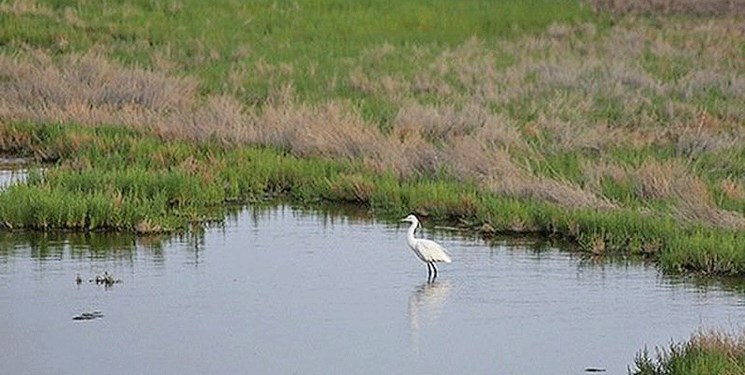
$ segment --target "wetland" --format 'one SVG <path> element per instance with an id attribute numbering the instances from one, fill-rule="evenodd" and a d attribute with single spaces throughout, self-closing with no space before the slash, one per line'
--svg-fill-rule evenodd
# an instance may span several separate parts
<path id="1" fill-rule="evenodd" d="M 426 268 L 405 245 L 405 227 L 354 214 L 273 206 L 236 209 L 222 225 L 215 225 L 198 234 L 152 238 L 102 233 L 53 235 L 34 233 L 3 235 L 0 256 L 0 331 L 3 335 L 0 359 L 7 371 L 15 373 L 226 373 L 233 372 L 322 374 L 326 373 L 437 372 L 553 374 L 582 374 L 588 368 L 601 368 L 612 374 L 626 373 L 641 347 L 686 340 L 693 331 L 713 329 L 738 331 L 745 318 L 744 285 L 665 276 L 653 264 L 642 259 L 599 259 L 560 249 L 542 239 L 498 239 L 488 242 L 450 231 L 425 230 L 423 236 L 436 239 L 450 250 L 455 262 L 442 266 L 435 283 L 427 283 Z M 86 279 L 105 271 L 122 280 L 108 288 Z M 83 275 L 83 283 L 75 283 L 75 274 Z"/>

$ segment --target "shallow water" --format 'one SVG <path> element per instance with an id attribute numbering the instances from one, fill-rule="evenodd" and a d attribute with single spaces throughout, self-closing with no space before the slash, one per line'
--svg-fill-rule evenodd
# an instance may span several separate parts
<path id="1" fill-rule="evenodd" d="M 653 266 L 624 260 L 598 261 L 560 251 L 538 240 L 514 240 L 491 244 L 450 234 L 425 231 L 424 236 L 438 240 L 451 250 L 455 263 L 440 266 L 440 276 L 434 284 L 426 284 L 426 269 L 405 246 L 405 226 L 394 226 L 367 219 L 281 207 L 247 209 L 234 214 L 225 225 L 181 238 L 134 238 L 124 235 L 59 235 L 1 234 L 0 241 L 0 360 L 4 372 L 21 374 L 247 373 L 260 374 L 397 373 L 582 374 L 587 367 L 605 368 L 608 374 L 625 374 L 639 348 L 683 340 L 700 328 L 740 329 L 745 313 L 745 295 L 721 287 L 662 277 Z M 123 282 L 106 287 L 87 280 L 109 271 Z M 104 317 L 79 321 L 72 317 L 99 310 Z M 73 281 L 77 272 L 85 279 L 79 286 Z"/>

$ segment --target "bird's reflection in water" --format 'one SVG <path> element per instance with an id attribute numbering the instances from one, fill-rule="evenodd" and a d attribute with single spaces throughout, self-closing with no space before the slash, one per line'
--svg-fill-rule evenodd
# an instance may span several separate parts
<path id="1" fill-rule="evenodd" d="M 435 321 L 438 316 L 450 293 L 451 285 L 449 281 L 445 280 L 446 281 L 426 282 L 416 287 L 409 298 L 408 307 L 408 314 L 412 338 L 412 344 L 415 351 L 419 353 L 419 333 L 421 329 L 426 329 L 427 325 Z"/>

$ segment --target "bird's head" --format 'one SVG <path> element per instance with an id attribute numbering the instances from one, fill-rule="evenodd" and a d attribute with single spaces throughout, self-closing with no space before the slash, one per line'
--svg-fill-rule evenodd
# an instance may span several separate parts
<path id="1" fill-rule="evenodd" d="M 419 221 L 415 215 L 411 214 L 405 218 L 400 221 L 404 222 L 408 222 L 414 224 L 414 223 L 418 224 L 419 222 Z"/>

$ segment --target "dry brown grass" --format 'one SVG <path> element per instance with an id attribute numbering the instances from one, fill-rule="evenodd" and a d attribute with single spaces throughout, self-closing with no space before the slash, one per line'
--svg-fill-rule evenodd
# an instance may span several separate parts
<path id="1" fill-rule="evenodd" d="M 730 199 L 737 200 L 741 200 L 745 199 L 745 190 L 740 182 L 729 178 L 720 181 L 720 188 L 724 195 Z"/>
<path id="2" fill-rule="evenodd" d="M 15 0 L 13 1 L 0 3 L 0 13 L 9 13 L 17 16 L 25 14 L 51 16 L 55 13 L 51 9 L 39 4 L 33 0 Z"/>
<path id="3" fill-rule="evenodd" d="M 727 210 L 717 207 L 707 186 L 700 178 L 690 173 L 685 166 L 677 162 L 659 162 L 648 160 L 635 172 L 638 193 L 642 199 L 669 199 L 675 202 L 674 212 L 679 220 L 690 222 L 697 222 L 730 229 L 745 229 L 745 218 L 741 213 Z"/>
<path id="4" fill-rule="evenodd" d="M 274 104 L 267 106 L 259 113 L 253 113 L 252 120 L 253 133 L 256 138 L 249 141 L 280 147 L 302 156 L 341 156 L 356 159 L 361 159 L 365 157 L 372 157 L 383 150 L 385 140 L 381 133 L 371 125 L 365 123 L 359 115 L 349 110 L 351 106 L 343 102 L 334 102 L 316 106 L 303 104 L 285 103 Z"/>
<path id="5" fill-rule="evenodd" d="M 592 7 L 597 10 L 609 11 L 620 14 L 631 13 L 672 14 L 722 15 L 741 14 L 745 14 L 745 1 L 741 0 L 588 0 Z"/>
<path id="6" fill-rule="evenodd" d="M 729 358 L 736 359 L 745 357 L 745 332 L 736 333 L 730 333 L 719 331 L 711 330 L 698 332 L 693 335 L 690 341 L 690 346 L 701 349 L 705 352 L 721 353 L 724 354 Z"/>
<path id="7" fill-rule="evenodd" d="M 693 134 L 701 111 L 696 102 L 712 90 L 720 93 L 729 101 L 712 117 L 725 120 L 722 127 L 703 128 L 694 135 L 708 148 L 722 148 L 742 140 L 741 132 L 733 131 L 730 125 L 745 122 L 745 110 L 731 99 L 745 98 L 745 80 L 740 72 L 745 70 L 738 47 L 745 38 L 745 30 L 738 19 L 726 18 L 654 25 L 641 22 L 629 23 L 624 20 L 606 36 L 599 37 L 593 25 L 571 27 L 556 25 L 543 35 L 514 42 L 487 43 L 475 40 L 441 54 L 436 61 L 417 74 L 413 81 L 426 88 L 445 87 L 444 92 L 455 90 L 451 84 L 455 78 L 462 91 L 448 96 L 453 103 L 469 102 L 503 108 L 519 104 L 521 112 L 534 114 L 535 120 L 523 125 L 552 138 L 551 147 L 570 149 L 581 147 L 601 149 L 610 144 L 630 144 L 637 147 L 675 140 L 682 134 Z M 504 55 L 512 56 L 516 63 L 499 70 L 493 62 Z M 395 92 L 393 98 L 405 97 L 406 93 Z M 682 144 L 691 140 L 681 136 Z"/>
<path id="8" fill-rule="evenodd" d="M 736 230 L 740 230 L 745 229 L 745 219 L 741 213 L 723 209 L 712 205 L 704 204 L 700 202 L 682 200 L 673 210 L 677 218 L 683 222 L 701 223 L 710 226 Z"/>
<path id="9" fill-rule="evenodd" d="M 444 167 L 459 178 L 478 181 L 491 190 L 499 194 L 535 199 L 555 203 L 568 208 L 592 208 L 607 209 L 616 207 L 612 202 L 569 182 L 535 176 L 514 161 L 510 149 L 529 149 L 515 122 L 502 115 L 493 113 L 477 103 L 468 102 L 460 110 L 448 105 L 426 106 L 414 103 L 403 107 L 394 122 L 393 137 L 402 140 L 406 150 L 414 150 L 403 158 L 413 162 L 417 170 L 434 171 Z"/>
<path id="10" fill-rule="evenodd" d="M 75 122 L 93 125 L 105 123 L 112 124 L 121 124 L 140 127 L 158 123 L 158 119 L 164 118 L 180 113 L 193 112 L 197 101 L 198 82 L 192 78 L 166 76 L 156 72 L 135 68 L 123 68 L 96 54 L 76 55 L 67 55 L 58 62 L 53 61 L 50 56 L 42 52 L 37 52 L 26 58 L 0 56 L 0 75 L 4 78 L 0 85 L 3 94 L 0 100 L 0 117 L 5 121 L 28 120 L 34 121 Z"/>
<path id="11" fill-rule="evenodd" d="M 685 184 L 689 182 L 686 166 L 677 161 L 660 161 L 648 159 L 635 171 L 634 176 L 636 190 L 636 194 L 641 198 L 647 200 L 665 199 L 674 197 L 677 194 L 681 193 L 681 188 L 685 190 Z M 703 192 L 704 198 L 708 199 L 707 192 Z M 691 197 L 695 199 L 699 197 Z"/>
<path id="12" fill-rule="evenodd" d="M 677 159 L 662 161 L 650 158 L 637 167 L 623 166 L 602 161 L 597 163 L 586 163 L 583 167 L 587 190 L 599 193 L 601 181 L 607 177 L 618 184 L 634 186 L 636 196 L 642 201 L 652 204 L 656 201 L 661 201 L 671 206 L 672 213 L 675 218 L 683 222 L 698 223 L 719 227 L 733 229 L 745 229 L 745 218 L 742 213 L 723 209 L 717 206 L 708 187 L 701 178 L 692 173 L 683 160 Z M 733 199 L 742 199 L 742 187 L 731 180 L 725 180 L 721 182 L 723 192 Z"/>

